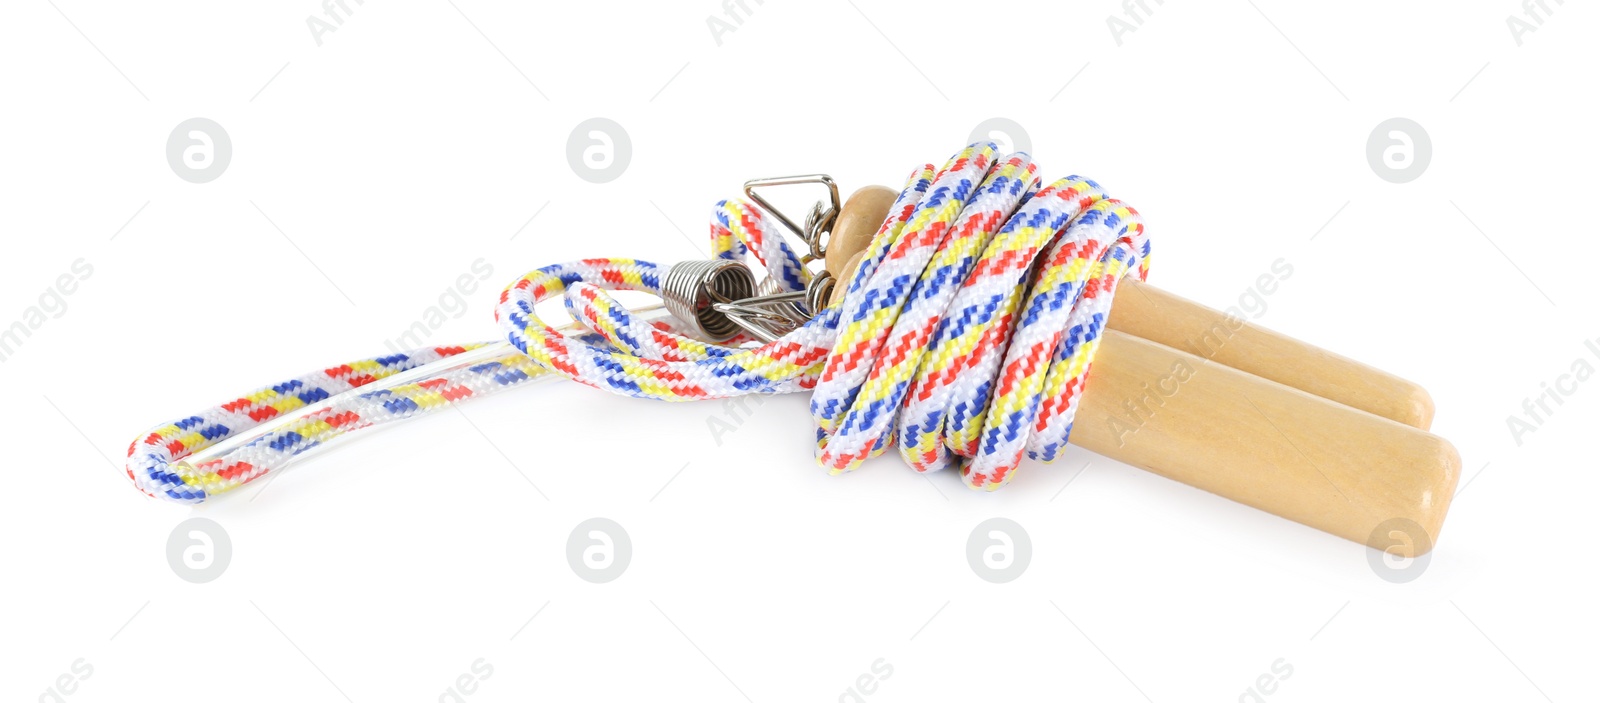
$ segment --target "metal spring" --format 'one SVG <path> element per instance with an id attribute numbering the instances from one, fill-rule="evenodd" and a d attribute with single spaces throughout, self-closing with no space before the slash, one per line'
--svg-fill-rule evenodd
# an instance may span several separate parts
<path id="1" fill-rule="evenodd" d="M 740 262 L 722 259 L 681 262 L 670 267 L 661 285 L 661 294 L 667 308 L 677 319 L 696 325 L 705 339 L 715 342 L 725 341 L 737 335 L 742 329 L 726 315 L 712 307 L 717 303 L 724 303 L 751 298 L 754 294 L 756 283 L 750 269 Z"/>

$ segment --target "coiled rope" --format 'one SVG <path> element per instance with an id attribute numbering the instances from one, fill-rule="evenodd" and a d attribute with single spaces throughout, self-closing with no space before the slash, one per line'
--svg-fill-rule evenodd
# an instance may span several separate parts
<path id="1" fill-rule="evenodd" d="M 450 364 L 451 359 L 489 343 L 426 348 L 344 364 L 269 386 L 192 416 L 156 427 L 130 444 L 127 476 L 148 495 L 194 504 L 282 468 L 301 452 L 353 431 L 422 414 L 551 374 L 627 396 L 676 401 L 811 390 L 818 463 L 837 475 L 892 446 L 919 473 L 957 466 L 969 487 L 993 490 L 1009 481 L 1024 455 L 1048 463 L 1064 447 L 1118 281 L 1130 273 L 1145 278 L 1150 247 L 1139 214 L 1087 179 L 1071 176 L 1042 188 L 1028 154 L 1001 156 L 995 143 L 979 143 L 960 151 L 939 170 L 927 164 L 912 173 L 850 280 L 843 300 L 774 342 L 716 345 L 692 338 L 681 324 L 638 316 L 606 293 L 623 290 L 661 294 L 665 267 L 632 259 L 589 259 L 537 269 L 512 283 L 501 294 L 495 317 L 513 349 L 473 363 Z M 758 260 L 780 291 L 801 291 L 811 278 L 770 215 L 748 202 L 718 202 L 710 231 L 717 258 Z M 190 462 L 186 457 L 298 409 L 325 401 L 319 408 L 218 457 Z M 586 332 L 568 335 L 537 318 L 534 304 L 559 296 Z M 380 390 L 346 393 L 396 374 L 436 363 L 442 368 L 422 380 Z"/>

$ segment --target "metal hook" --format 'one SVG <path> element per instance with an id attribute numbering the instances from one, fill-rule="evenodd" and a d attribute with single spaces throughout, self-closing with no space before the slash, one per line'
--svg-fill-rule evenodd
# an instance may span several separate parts
<path id="1" fill-rule="evenodd" d="M 808 285 L 805 291 L 772 292 L 739 300 L 713 303 L 712 308 L 733 323 L 762 341 L 772 342 L 806 323 L 827 304 L 835 284 L 833 277 L 826 271 L 821 271 Z"/>
<path id="2" fill-rule="evenodd" d="M 744 193 L 776 218 L 807 245 L 808 252 L 801 262 L 806 263 L 823 258 L 825 251 L 822 236 L 830 231 L 841 207 L 837 185 L 830 176 L 823 173 L 793 176 L 751 179 L 744 184 Z M 788 185 L 809 185 L 813 184 L 824 185 L 829 191 L 829 204 L 825 210 L 821 200 L 816 203 L 806 217 L 803 226 L 799 225 L 755 191 L 760 188 Z"/>
<path id="3" fill-rule="evenodd" d="M 766 342 L 774 341 L 809 321 L 830 299 L 835 281 L 826 270 L 817 273 L 804 291 L 780 291 L 776 280 L 769 278 L 758 286 L 750 269 L 741 262 L 725 259 L 681 262 L 670 267 L 661 287 L 661 294 L 669 311 L 678 319 L 693 326 L 705 338 L 714 342 L 727 341 L 743 331 Z M 826 173 L 794 176 L 751 179 L 744 184 L 744 194 L 763 208 L 806 244 L 808 252 L 801 264 L 823 259 L 826 249 L 822 238 L 831 232 L 841 208 L 837 184 Z M 757 189 L 785 185 L 824 185 L 828 190 L 828 202 L 816 202 L 801 225 L 759 195 Z"/>

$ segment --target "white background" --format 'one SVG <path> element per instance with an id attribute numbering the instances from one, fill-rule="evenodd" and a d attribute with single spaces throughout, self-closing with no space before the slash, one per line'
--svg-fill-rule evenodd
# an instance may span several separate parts
<path id="1" fill-rule="evenodd" d="M 718 44 L 706 18 L 732 22 L 717 2 L 494 3 L 483 0 L 353 0 L 340 28 L 315 42 L 305 18 L 326 16 L 318 3 L 134 3 L 28 0 L 9 4 L 0 38 L 4 113 L 0 326 L 19 320 L 79 257 L 94 273 L 0 366 L 7 448 L 0 698 L 22 701 L 438 701 L 480 659 L 494 669 L 464 701 L 678 698 L 721 701 L 840 700 L 879 659 L 893 669 L 863 701 L 1063 698 L 1101 701 L 1594 700 L 1594 423 L 1600 419 L 1600 382 L 1584 381 L 1537 431 L 1514 438 L 1506 421 L 1580 360 L 1599 369 L 1593 213 L 1595 8 L 1553 1 L 1518 46 L 1506 17 L 1533 22 L 1513 0 L 1458 3 L 1153 2 L 1118 46 L 1106 18 L 1132 22 L 1121 3 L 755 2 Z M 709 207 L 752 177 L 824 171 L 852 190 L 946 158 L 993 116 L 1024 126 L 1044 176 L 1089 175 L 1144 212 L 1156 250 L 1151 283 L 1218 308 L 1229 307 L 1279 257 L 1294 267 L 1257 322 L 1423 383 L 1439 404 L 1434 430 L 1460 448 L 1463 484 L 1425 574 L 1405 585 L 1379 578 L 1362 547 L 1075 449 L 1053 466 L 1028 464 L 1005 491 L 971 493 L 950 474 L 924 481 L 887 456 L 842 479 L 814 467 L 804 397 L 769 400 L 719 443 L 708 428 L 721 404 L 657 405 L 557 383 L 493 397 L 404 427 L 355 439 L 270 481 L 192 510 L 147 499 L 130 489 L 118 462 L 139 432 L 268 382 L 382 351 L 482 257 L 494 273 L 428 343 L 491 338 L 494 293 L 525 270 L 582 256 L 630 256 L 666 262 L 703 256 Z M 972 527 L 994 515 L 1015 519 L 1032 535 L 1033 561 L 1021 579 L 999 586 L 976 578 L 963 553 Z M 632 536 L 634 560 L 620 579 L 600 586 L 577 579 L 565 560 L 567 533 L 595 515 L 617 520 Z M 198 186 L 175 176 L 163 153 L 173 127 L 192 116 L 217 120 L 232 138 L 233 158 L 220 178 Z M 206 585 L 179 580 L 165 558 L 168 533 L 194 514 L 223 524 L 234 546 L 227 572 Z M 621 123 L 634 145 L 627 171 L 604 185 L 578 179 L 564 154 L 572 127 L 596 115 Z M 1365 156 L 1369 132 L 1391 116 L 1416 120 L 1432 139 L 1432 162 L 1405 185 L 1379 179 Z M 1293 668 L 1266 696 L 1245 693 L 1280 660 Z M 80 658 L 93 674 L 47 694 Z"/>

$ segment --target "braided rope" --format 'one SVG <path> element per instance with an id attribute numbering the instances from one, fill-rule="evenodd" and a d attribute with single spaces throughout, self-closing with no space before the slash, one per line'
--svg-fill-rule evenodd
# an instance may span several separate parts
<path id="1" fill-rule="evenodd" d="M 1041 188 L 1031 157 L 1020 153 L 1001 158 L 996 144 L 980 142 L 960 151 L 940 169 L 926 164 L 912 174 L 851 278 L 843 300 L 776 342 L 715 345 L 695 339 L 667 320 L 635 314 L 605 291 L 661 292 L 663 267 L 632 259 L 590 259 L 536 269 L 511 284 L 501 294 L 495 317 L 513 349 L 481 363 L 449 364 L 449 358 L 486 345 L 426 348 L 341 365 L 258 390 L 199 414 L 157 427 L 132 443 L 126 470 L 138 489 L 177 502 L 199 502 L 282 468 L 302 452 L 353 431 L 429 412 L 552 374 L 622 395 L 673 401 L 814 390 L 810 405 L 816 431 L 818 462 L 832 473 L 848 472 L 896 442 L 905 461 L 920 473 L 959 465 L 968 486 L 992 490 L 1010 481 L 1024 455 L 1048 463 L 1065 444 L 1117 284 L 1126 275 L 1147 276 L 1150 246 L 1139 214 L 1086 179 L 1071 176 Z M 723 259 L 756 258 L 781 291 L 802 291 L 811 278 L 771 216 L 750 203 L 722 200 L 715 207 L 711 226 L 712 254 Z M 185 458 L 291 411 L 331 398 L 330 402 L 219 457 L 191 462 Z M 585 331 L 570 335 L 541 321 L 534 304 L 558 297 Z M 419 382 L 333 398 L 340 394 L 436 361 L 442 369 Z"/>

